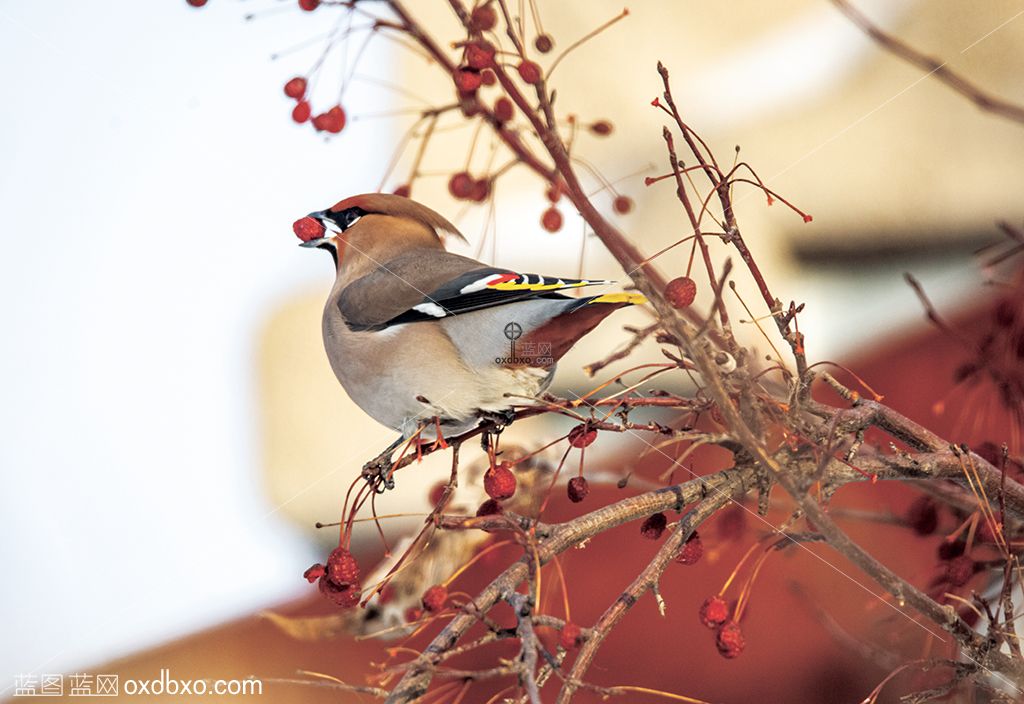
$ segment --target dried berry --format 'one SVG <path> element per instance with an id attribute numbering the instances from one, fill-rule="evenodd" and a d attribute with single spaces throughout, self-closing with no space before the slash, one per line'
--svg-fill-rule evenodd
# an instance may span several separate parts
<path id="1" fill-rule="evenodd" d="M 590 491 L 588 481 L 580 475 L 569 480 L 567 487 L 567 494 L 570 501 L 577 503 L 581 502 L 586 498 Z"/>
<path id="2" fill-rule="evenodd" d="M 306 100 L 299 100 L 296 104 L 292 111 L 292 119 L 297 123 L 304 123 L 310 118 L 311 112 L 311 106 Z"/>
<path id="3" fill-rule="evenodd" d="M 303 10 L 309 12 L 314 11 L 320 5 L 320 0 L 298 0 L 299 7 Z"/>
<path id="4" fill-rule="evenodd" d="M 353 555 L 346 548 L 338 547 L 333 550 L 328 557 L 326 578 L 337 586 L 356 585 L 359 581 L 359 569 L 358 564 Z"/>
<path id="5" fill-rule="evenodd" d="M 523 60 L 517 67 L 518 72 L 523 81 L 529 84 L 536 84 L 540 82 L 541 78 L 541 70 L 539 65 L 532 61 L 528 60 Z"/>
<path id="6" fill-rule="evenodd" d="M 307 80 L 303 77 L 297 76 L 287 81 L 284 87 L 284 93 L 289 97 L 298 100 L 302 98 L 305 94 L 307 89 Z"/>
<path id="7" fill-rule="evenodd" d="M 571 446 L 580 449 L 587 447 L 595 441 L 597 436 L 597 430 L 591 427 L 586 423 L 581 423 L 573 428 L 568 435 L 568 440 Z"/>
<path id="8" fill-rule="evenodd" d="M 703 553 L 703 548 L 701 540 L 697 531 L 694 531 L 685 542 L 675 560 L 678 563 L 684 565 L 691 565 L 697 563 L 700 559 Z"/>
<path id="9" fill-rule="evenodd" d="M 448 189 L 451 195 L 458 199 L 468 199 L 472 193 L 474 184 L 474 180 L 468 172 L 463 171 L 455 174 L 450 178 L 448 185 Z"/>
<path id="10" fill-rule="evenodd" d="M 606 120 L 599 120 L 589 125 L 589 130 L 594 134 L 600 136 L 609 136 L 613 131 L 613 126 L 611 122 Z"/>
<path id="11" fill-rule="evenodd" d="M 659 512 L 648 517 L 641 525 L 641 533 L 643 537 L 653 540 L 659 539 L 667 526 L 667 519 L 664 513 Z"/>
<path id="12" fill-rule="evenodd" d="M 729 617 L 729 609 L 727 603 L 719 596 L 713 596 L 706 599 L 701 606 L 699 613 L 701 622 L 706 626 L 710 628 L 716 628 L 726 622 Z"/>
<path id="13" fill-rule="evenodd" d="M 318 588 L 323 595 L 333 601 L 339 606 L 346 608 L 350 608 L 358 605 L 361 595 L 361 589 L 357 583 L 342 585 L 335 584 L 327 575 L 319 580 Z"/>
<path id="14" fill-rule="evenodd" d="M 738 624 L 730 621 L 722 625 L 718 632 L 716 639 L 716 645 L 720 654 L 724 657 L 730 659 L 738 657 L 745 648 L 745 640 Z"/>
<path id="15" fill-rule="evenodd" d="M 682 276 L 672 280 L 667 284 L 664 295 L 669 304 L 678 309 L 689 307 L 694 302 L 696 294 L 696 285 L 695 281 L 687 276 Z"/>
<path id="16" fill-rule="evenodd" d="M 559 645 L 564 649 L 569 650 L 575 647 L 578 643 L 581 633 L 581 629 L 578 625 L 568 622 L 562 628 L 559 639 Z"/>
<path id="17" fill-rule="evenodd" d="M 478 41 L 466 45 L 465 56 L 467 64 L 473 69 L 482 70 L 490 67 L 494 65 L 495 50 L 494 46 L 485 41 Z"/>
<path id="18" fill-rule="evenodd" d="M 492 30 L 497 25 L 497 13 L 494 7 L 488 4 L 473 9 L 470 18 L 470 26 L 472 31 L 477 32 L 484 32 Z"/>
<path id="19" fill-rule="evenodd" d="M 293 231 L 299 239 L 305 242 L 320 238 L 324 235 L 325 229 L 321 222 L 311 217 L 307 216 L 293 222 Z"/>
<path id="20" fill-rule="evenodd" d="M 513 118 L 514 112 L 514 106 L 512 102 L 509 98 L 502 96 L 495 103 L 493 111 L 495 116 L 498 121 L 504 123 L 509 121 Z"/>
<path id="21" fill-rule="evenodd" d="M 426 590 L 422 597 L 422 606 L 425 611 L 436 613 L 443 609 L 448 597 L 448 592 L 446 587 L 442 585 L 434 585 Z"/>
<path id="22" fill-rule="evenodd" d="M 633 201 L 627 196 L 620 195 L 615 198 L 613 202 L 613 209 L 620 214 L 626 214 L 632 211 L 633 205 Z"/>
<path id="23" fill-rule="evenodd" d="M 498 515 L 504 512 L 500 503 L 493 499 L 488 499 L 481 504 L 477 510 L 476 516 L 480 517 L 494 515 Z"/>
<path id="24" fill-rule="evenodd" d="M 551 51 L 554 45 L 553 38 L 547 34 L 539 34 L 534 41 L 534 47 L 541 53 L 547 53 Z"/>
<path id="25" fill-rule="evenodd" d="M 934 533 L 938 525 L 938 513 L 935 501 L 930 496 L 921 496 L 914 501 L 907 510 L 907 522 L 917 535 L 925 536 Z"/>
<path id="26" fill-rule="evenodd" d="M 482 81 L 483 85 L 488 86 L 492 86 L 497 83 L 497 79 L 496 75 L 493 70 L 489 69 L 484 69 L 481 73 Z"/>
<path id="27" fill-rule="evenodd" d="M 480 73 L 477 69 L 471 68 L 462 68 L 455 72 L 454 78 L 457 88 L 461 93 L 470 94 L 478 90 L 482 82 L 482 78 Z"/>
<path id="28" fill-rule="evenodd" d="M 945 577 L 949 584 L 955 587 L 960 587 L 965 585 L 973 575 L 975 570 L 975 563 L 968 555 L 961 555 L 954 558 L 947 563 L 946 568 Z"/>
<path id="29" fill-rule="evenodd" d="M 560 230 L 563 223 L 563 219 L 562 215 L 558 209 L 554 207 L 550 207 L 542 213 L 541 223 L 543 228 L 550 233 L 554 233 Z"/>
<path id="30" fill-rule="evenodd" d="M 517 483 L 515 475 L 509 468 L 507 463 L 503 462 L 498 465 L 489 468 L 485 473 L 483 481 L 485 491 L 490 498 L 498 501 L 507 499 L 514 495 Z"/>
<path id="31" fill-rule="evenodd" d="M 312 583 L 323 577 L 326 573 L 326 568 L 321 563 L 316 563 L 307 569 L 303 574 L 304 578 L 310 583 Z"/>

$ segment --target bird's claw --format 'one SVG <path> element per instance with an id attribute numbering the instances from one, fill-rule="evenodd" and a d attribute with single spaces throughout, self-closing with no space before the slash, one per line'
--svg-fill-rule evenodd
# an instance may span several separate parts
<path id="1" fill-rule="evenodd" d="M 391 472 L 392 465 L 391 452 L 386 452 L 381 455 L 366 463 L 362 469 L 362 476 L 377 494 L 382 494 L 388 490 L 394 489 L 395 485 L 394 477 Z"/>
<path id="2" fill-rule="evenodd" d="M 479 414 L 483 422 L 491 422 L 496 426 L 493 432 L 499 433 L 505 428 L 512 424 L 516 417 L 515 411 L 511 409 L 505 409 L 500 411 L 481 411 Z"/>

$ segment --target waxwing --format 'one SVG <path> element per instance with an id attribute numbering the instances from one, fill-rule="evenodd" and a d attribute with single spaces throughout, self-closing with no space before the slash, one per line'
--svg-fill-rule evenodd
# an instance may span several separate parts
<path id="1" fill-rule="evenodd" d="M 336 279 L 325 306 L 322 323 L 325 348 L 334 373 L 352 400 L 373 418 L 408 437 L 420 430 L 422 439 L 435 438 L 438 427 L 444 436 L 453 436 L 475 427 L 482 416 L 505 413 L 514 405 L 526 405 L 549 386 L 559 357 L 612 312 L 623 306 L 646 302 L 636 293 L 615 293 L 572 298 L 561 291 L 611 282 L 541 276 L 492 266 L 446 251 L 441 236 L 463 239 L 457 229 L 438 213 L 410 199 L 391 194 L 364 194 L 345 199 L 326 210 L 311 213 L 293 226 L 304 247 L 328 250 L 335 262 Z"/>

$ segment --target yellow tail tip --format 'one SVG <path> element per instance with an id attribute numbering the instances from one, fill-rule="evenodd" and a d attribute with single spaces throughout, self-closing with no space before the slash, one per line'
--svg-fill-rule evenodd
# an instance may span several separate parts
<path id="1" fill-rule="evenodd" d="M 588 303 L 622 303 L 628 305 L 639 305 L 647 303 L 647 298 L 643 295 L 638 293 L 624 292 L 599 295 Z"/>

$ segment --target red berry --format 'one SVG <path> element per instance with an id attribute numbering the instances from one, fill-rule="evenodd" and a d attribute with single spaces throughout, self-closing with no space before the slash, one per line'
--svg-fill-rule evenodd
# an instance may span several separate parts
<path id="1" fill-rule="evenodd" d="M 703 624 L 710 628 L 715 628 L 726 622 L 729 617 L 729 609 L 725 600 L 718 596 L 712 596 L 705 600 L 700 609 L 700 619 Z"/>
<path id="2" fill-rule="evenodd" d="M 303 77 L 297 76 L 287 81 L 284 87 L 284 92 L 286 96 L 298 100 L 302 98 L 305 95 L 307 87 L 307 80 Z"/>
<path id="3" fill-rule="evenodd" d="M 197 8 L 202 7 L 206 4 L 207 0 L 186 0 L 189 5 Z"/>
<path id="4" fill-rule="evenodd" d="M 545 192 L 547 199 L 552 203 L 557 203 L 560 199 L 564 190 L 560 182 L 549 185 Z"/>
<path id="5" fill-rule="evenodd" d="M 320 238 L 324 235 L 325 229 L 323 225 L 312 217 L 306 216 L 298 220 L 293 223 L 293 231 L 299 239 L 305 242 Z"/>
<path id="6" fill-rule="evenodd" d="M 455 71 L 454 79 L 458 90 L 462 93 L 470 94 L 475 92 L 480 86 L 482 82 L 481 74 L 478 70 L 469 68 L 463 68 Z"/>
<path id="7" fill-rule="evenodd" d="M 474 180 L 468 172 L 463 171 L 455 174 L 450 178 L 448 185 L 448 189 L 451 195 L 458 199 L 468 199 L 472 193 L 474 184 Z"/>
<path id="8" fill-rule="evenodd" d="M 559 210 L 554 207 L 550 207 L 542 213 L 541 223 L 543 228 L 550 233 L 555 233 L 561 229 L 563 222 L 563 217 Z"/>
<path id="9" fill-rule="evenodd" d="M 314 11 L 320 5 L 320 0 L 298 0 L 299 7 L 303 10 L 309 12 Z"/>
<path id="10" fill-rule="evenodd" d="M 393 192 L 395 196 L 396 195 L 408 198 L 411 194 L 411 184 L 402 184 L 395 188 Z"/>
<path id="11" fill-rule="evenodd" d="M 491 193 L 491 180 L 486 178 L 476 180 L 473 184 L 469 198 L 475 202 L 485 202 Z"/>
<path id="12" fill-rule="evenodd" d="M 550 52 L 554 45 L 553 38 L 547 34 L 540 34 L 535 38 L 534 43 L 535 48 L 541 53 L 546 53 Z"/>
<path id="13" fill-rule="evenodd" d="M 716 637 L 716 645 L 720 654 L 724 657 L 730 659 L 738 657 L 745 648 L 745 640 L 739 625 L 734 622 L 730 621 L 721 626 Z"/>
<path id="14" fill-rule="evenodd" d="M 539 65 L 529 60 L 523 60 L 517 67 L 518 72 L 523 81 L 529 84 L 536 84 L 540 82 L 541 78 L 541 70 Z"/>
<path id="15" fill-rule="evenodd" d="M 675 308 L 680 309 L 690 306 L 694 301 L 696 294 L 696 285 L 695 281 L 687 276 L 682 276 L 671 280 L 667 285 L 664 294 L 667 301 Z"/>
<path id="16" fill-rule="evenodd" d="M 473 9 L 471 13 L 470 20 L 471 30 L 475 32 L 484 32 L 492 30 L 497 25 L 497 13 L 494 7 L 488 4 Z"/>
<path id="17" fill-rule="evenodd" d="M 490 498 L 498 501 L 507 499 L 514 495 L 517 483 L 515 475 L 508 467 L 507 463 L 503 462 L 498 465 L 490 468 L 486 471 L 483 481 L 485 491 Z"/>
<path id="18" fill-rule="evenodd" d="M 803 214 L 803 220 L 805 223 L 809 223 L 813 221 L 813 216 L 809 214 L 805 214 L 804 216 Z"/>
<path id="19" fill-rule="evenodd" d="M 309 583 L 312 583 L 323 577 L 326 573 L 326 568 L 321 563 L 316 563 L 307 569 L 303 574 L 304 578 L 306 578 Z"/>
<path id="20" fill-rule="evenodd" d="M 445 586 L 441 585 L 434 585 L 426 590 L 422 597 L 422 605 L 424 610 L 430 612 L 437 612 L 443 609 L 448 597 L 448 592 Z"/>
<path id="21" fill-rule="evenodd" d="M 600 120 L 591 124 L 589 128 L 592 133 L 599 136 L 609 136 L 613 131 L 613 127 L 612 123 L 606 120 Z"/>
<path id="22" fill-rule="evenodd" d="M 297 123 L 304 123 L 310 118 L 311 112 L 311 106 L 306 100 L 300 100 L 295 106 L 292 111 L 292 119 Z"/>
<path id="23" fill-rule="evenodd" d="M 633 201 L 627 196 L 620 195 L 615 198 L 613 202 L 613 209 L 620 214 L 627 214 L 633 209 Z"/>
<path id="24" fill-rule="evenodd" d="M 497 78 L 493 70 L 489 69 L 485 69 L 481 72 L 482 82 L 483 86 L 493 86 L 497 82 Z"/>
<path id="25" fill-rule="evenodd" d="M 587 447 L 595 441 L 597 436 L 597 430 L 592 428 L 586 423 L 581 423 L 573 428 L 568 435 L 568 439 L 571 446 L 580 449 Z"/>
<path id="26" fill-rule="evenodd" d="M 409 606 L 404 613 L 404 618 L 406 623 L 410 623 L 418 621 L 423 616 L 423 611 L 419 607 Z"/>
<path id="27" fill-rule="evenodd" d="M 667 526 L 667 519 L 664 513 L 659 512 L 648 517 L 641 525 L 641 533 L 643 537 L 653 540 L 659 539 Z"/>
<path id="28" fill-rule="evenodd" d="M 973 575 L 975 570 L 975 564 L 973 560 L 965 554 L 951 559 L 946 566 L 946 579 L 953 587 L 960 587 L 965 585 Z"/>
<path id="29" fill-rule="evenodd" d="M 316 116 L 313 119 L 313 125 L 319 131 L 325 131 L 336 134 L 343 130 L 346 123 L 346 115 L 343 109 L 340 105 L 336 105 L 326 112 Z"/>
<path id="30" fill-rule="evenodd" d="M 907 510 L 907 521 L 916 534 L 923 536 L 930 535 L 935 531 L 938 525 L 938 515 L 936 503 L 930 496 L 921 496 L 914 501 Z"/>
<path id="31" fill-rule="evenodd" d="M 327 573 L 326 578 L 337 586 L 358 585 L 359 579 L 359 569 L 358 564 L 353 555 L 345 548 L 337 547 L 330 554 L 327 563 Z"/>
<path id="32" fill-rule="evenodd" d="M 702 543 L 697 531 L 694 531 L 683 545 L 675 560 L 678 564 L 689 565 L 697 563 L 700 559 L 703 553 L 703 548 Z"/>
<path id="33" fill-rule="evenodd" d="M 582 502 L 587 496 L 590 490 L 587 480 L 581 476 L 576 476 L 569 480 L 567 488 L 568 497 L 572 502 L 577 503 Z"/>
<path id="34" fill-rule="evenodd" d="M 489 42 L 483 41 L 466 44 L 465 52 L 466 62 L 471 68 L 480 70 L 491 67 L 494 63 L 495 49 Z"/>
<path id="35" fill-rule="evenodd" d="M 577 625 L 568 621 L 562 628 L 559 639 L 559 645 L 564 649 L 569 650 L 575 647 L 578 643 L 581 633 L 581 628 Z"/>
<path id="36" fill-rule="evenodd" d="M 511 100 L 506 97 L 500 97 L 495 103 L 493 111 L 497 120 L 502 123 L 508 122 L 513 118 L 514 112 L 514 106 Z"/>
<path id="37" fill-rule="evenodd" d="M 494 515 L 499 515 L 503 513 L 503 509 L 500 503 L 493 499 L 489 499 L 481 504 L 477 510 L 476 516 L 480 517 Z"/>

